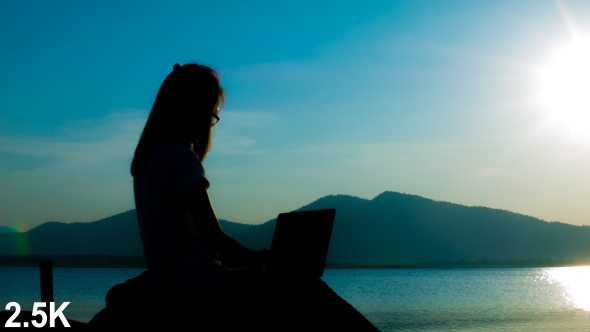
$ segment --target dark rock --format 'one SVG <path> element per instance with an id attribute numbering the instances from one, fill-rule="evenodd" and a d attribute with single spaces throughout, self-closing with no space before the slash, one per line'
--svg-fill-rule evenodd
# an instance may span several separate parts
<path id="1" fill-rule="evenodd" d="M 150 282 L 149 272 L 145 271 L 137 277 L 115 286 L 106 294 L 106 308 L 101 311 L 88 323 L 88 327 L 107 328 L 152 328 L 156 327 L 173 328 L 193 328 L 200 331 L 252 330 L 257 331 L 323 330 L 378 331 L 366 318 L 319 279 L 303 281 L 267 276 L 252 282 L 245 280 L 238 288 L 232 287 L 225 291 L 203 294 L 188 292 L 179 292 L 155 288 Z"/>

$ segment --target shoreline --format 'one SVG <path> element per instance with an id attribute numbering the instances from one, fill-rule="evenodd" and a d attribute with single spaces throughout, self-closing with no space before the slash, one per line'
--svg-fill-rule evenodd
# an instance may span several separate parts
<path id="1" fill-rule="evenodd" d="M 326 269 L 451 269 L 474 268 L 537 268 L 585 266 L 590 265 L 590 261 L 586 260 L 529 259 L 517 260 L 499 260 L 483 259 L 477 260 L 434 261 L 411 264 L 354 264 L 330 262 L 326 262 Z M 91 268 L 147 268 L 144 256 L 94 255 L 2 255 L 0 254 L 0 266 L 5 267 L 38 267 L 40 261 L 47 260 L 52 261 L 54 267 Z"/>

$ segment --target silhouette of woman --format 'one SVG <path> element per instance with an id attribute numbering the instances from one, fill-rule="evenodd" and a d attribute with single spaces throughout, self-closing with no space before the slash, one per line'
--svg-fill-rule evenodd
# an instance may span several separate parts
<path id="1" fill-rule="evenodd" d="M 207 190 L 209 186 L 202 163 L 211 147 L 213 126 L 219 121 L 219 114 L 225 98 L 218 74 L 209 67 L 195 64 L 176 65 L 161 86 L 135 152 L 131 170 L 134 180 L 134 192 L 140 232 L 148 268 L 152 280 L 156 285 L 180 291 L 196 291 L 204 293 L 222 289 L 227 285 L 229 278 L 229 266 L 245 266 L 265 255 L 265 252 L 255 252 L 242 246 L 222 230 L 212 207 Z"/>
<path id="2" fill-rule="evenodd" d="M 318 330 L 338 330 L 377 331 L 370 322 L 320 280 L 295 280 L 278 278 L 261 269 L 239 269 L 230 271 L 229 267 L 258 267 L 269 259 L 268 251 L 255 252 L 242 246 L 222 230 L 211 205 L 207 190 L 209 186 L 202 163 L 211 147 L 213 126 L 219 121 L 219 113 L 225 98 L 217 73 L 207 66 L 188 64 L 182 66 L 176 65 L 161 86 L 135 152 L 131 168 L 139 227 L 149 272 L 148 289 L 141 288 L 143 275 L 116 286 L 107 295 L 107 308 L 94 317 L 91 326 L 130 326 L 152 327 L 160 322 L 168 328 L 173 324 L 181 326 L 185 323 L 206 327 L 210 324 L 217 330 L 237 330 L 254 328 L 258 331 L 307 330 L 315 325 Z M 165 297 L 161 302 L 159 295 L 162 289 Z M 154 285 L 155 298 L 149 297 Z"/>

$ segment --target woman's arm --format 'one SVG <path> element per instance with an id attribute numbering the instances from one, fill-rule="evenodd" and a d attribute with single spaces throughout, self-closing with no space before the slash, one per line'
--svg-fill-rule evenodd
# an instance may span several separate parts
<path id="1" fill-rule="evenodd" d="M 183 192 L 182 197 L 185 206 L 192 220 L 203 237 L 206 246 L 220 255 L 220 259 L 224 265 L 233 267 L 240 266 L 248 266 L 254 263 L 257 256 L 255 252 L 241 245 L 222 230 L 211 204 L 207 189 L 199 185 L 191 185 Z"/>

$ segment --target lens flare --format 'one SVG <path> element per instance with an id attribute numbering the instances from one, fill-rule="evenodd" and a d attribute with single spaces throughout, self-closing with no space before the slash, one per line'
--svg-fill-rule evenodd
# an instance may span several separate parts
<path id="1" fill-rule="evenodd" d="M 17 220 L 10 226 L 19 232 L 16 238 L 16 249 L 19 255 L 32 255 L 33 253 L 32 247 L 28 231 L 26 229 L 26 222 L 23 220 Z"/>

